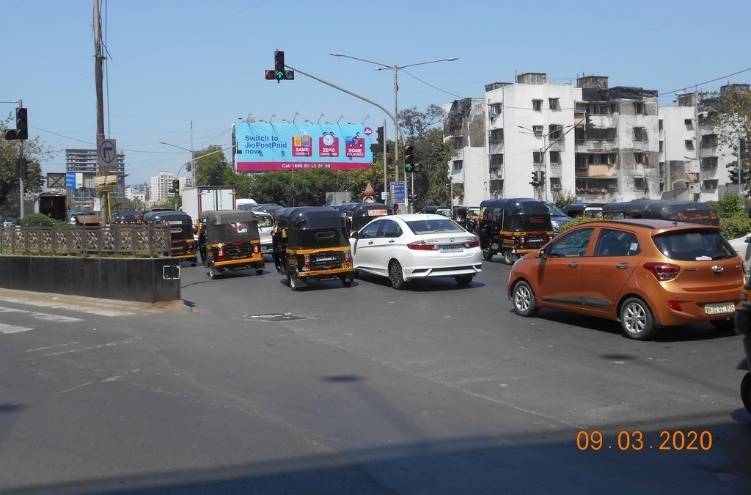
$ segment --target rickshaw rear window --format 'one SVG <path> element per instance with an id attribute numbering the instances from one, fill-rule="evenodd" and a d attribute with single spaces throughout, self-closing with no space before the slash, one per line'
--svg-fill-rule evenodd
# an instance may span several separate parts
<path id="1" fill-rule="evenodd" d="M 527 231 L 552 230 L 552 226 L 550 222 L 550 217 L 546 215 L 510 215 L 509 230 L 516 231 Z"/>

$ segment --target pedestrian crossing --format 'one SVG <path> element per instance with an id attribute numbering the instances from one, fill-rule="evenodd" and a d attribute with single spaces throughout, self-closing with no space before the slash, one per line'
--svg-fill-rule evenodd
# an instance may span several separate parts
<path id="1" fill-rule="evenodd" d="M 75 323 L 85 321 L 81 318 L 59 314 L 48 313 L 39 311 L 23 309 L 16 307 L 0 306 L 0 335 L 9 335 L 23 333 L 37 329 L 35 322 L 40 324 L 59 323 Z"/>

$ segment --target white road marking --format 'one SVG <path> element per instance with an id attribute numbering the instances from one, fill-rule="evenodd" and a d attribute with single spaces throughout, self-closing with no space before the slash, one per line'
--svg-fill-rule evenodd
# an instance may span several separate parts
<path id="1" fill-rule="evenodd" d="M 126 344 L 135 342 L 141 339 L 138 337 L 129 338 L 117 341 L 113 341 L 102 344 L 93 345 L 77 349 L 66 350 L 48 353 L 40 355 L 35 355 L 42 357 L 49 357 L 69 354 L 85 352 L 98 349 L 110 347 L 115 347 L 120 344 Z"/>
<path id="2" fill-rule="evenodd" d="M 48 350 L 53 349 L 75 345 L 79 344 L 81 342 L 76 341 L 72 342 L 55 345 L 50 346 L 46 346 L 28 349 L 26 351 L 27 353 Z"/>
<path id="3" fill-rule="evenodd" d="M 28 331 L 34 330 L 34 328 L 25 327 L 12 325 L 8 324 L 0 323 L 0 333 L 5 334 L 11 334 L 20 333 Z"/>
<path id="4" fill-rule="evenodd" d="M 66 310 L 83 313 L 91 314 L 108 317 L 127 316 L 135 315 L 135 313 L 131 312 L 92 307 L 83 306 L 71 304 L 52 301 L 41 301 L 22 299 L 10 297 L 0 297 L 0 301 L 11 303 Z"/>
<path id="5" fill-rule="evenodd" d="M 47 313 L 30 311 L 18 308 L 4 307 L 0 306 L 0 313 L 17 313 L 26 314 L 36 319 L 44 321 L 63 322 L 77 322 L 84 321 L 78 318 Z"/>

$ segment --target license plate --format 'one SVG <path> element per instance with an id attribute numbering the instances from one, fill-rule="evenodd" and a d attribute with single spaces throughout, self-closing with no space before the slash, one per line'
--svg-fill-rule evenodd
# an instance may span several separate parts
<path id="1" fill-rule="evenodd" d="M 735 304 L 732 302 L 723 303 L 705 304 L 704 308 L 707 315 L 713 315 L 731 313 L 735 312 Z"/>
<path id="2" fill-rule="evenodd" d="M 315 261 L 321 263 L 331 262 L 335 262 L 339 260 L 339 258 L 337 257 L 317 257 Z"/>
<path id="3" fill-rule="evenodd" d="M 441 251 L 444 252 L 459 252 L 463 250 L 463 245 L 459 244 L 453 244 L 451 245 L 445 245 L 441 247 Z"/>

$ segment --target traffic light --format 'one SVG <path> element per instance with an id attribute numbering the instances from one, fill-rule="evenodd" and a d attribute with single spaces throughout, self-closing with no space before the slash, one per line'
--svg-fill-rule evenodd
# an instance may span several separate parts
<path id="1" fill-rule="evenodd" d="M 21 107 L 16 108 L 16 139 L 21 140 L 28 140 L 28 129 L 27 108 Z"/>
<path id="2" fill-rule="evenodd" d="M 405 173 L 410 173 L 415 171 L 415 166 L 414 147 L 411 145 L 407 145 L 404 150 L 404 155 L 405 167 L 404 169 Z"/>
<path id="3" fill-rule="evenodd" d="M 739 179 L 738 174 L 738 167 L 736 164 L 735 166 L 729 167 L 728 166 L 729 180 L 730 184 L 735 183 L 737 184 Z"/>
<path id="4" fill-rule="evenodd" d="M 176 179 L 172 181 L 172 191 L 170 191 L 179 196 L 180 192 L 180 181 Z"/>
<path id="5" fill-rule="evenodd" d="M 383 150 L 384 134 L 384 127 L 380 125 L 377 129 L 377 138 L 376 143 L 371 143 L 371 152 L 374 154 L 378 152 Z"/>
<path id="6" fill-rule="evenodd" d="M 275 68 L 272 70 L 265 70 L 265 80 L 276 80 L 278 83 L 282 80 L 294 80 L 294 71 L 285 69 L 284 51 L 275 50 L 274 55 L 274 61 Z"/>
<path id="7" fill-rule="evenodd" d="M 543 172 L 537 171 L 533 171 L 531 176 L 531 180 L 529 183 L 534 186 L 536 187 L 540 186 L 544 177 Z"/>
<path id="8" fill-rule="evenodd" d="M 745 139 L 741 139 L 739 145 L 739 155 L 741 160 L 748 160 L 751 156 L 749 148 L 748 143 Z"/>

